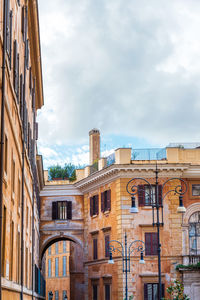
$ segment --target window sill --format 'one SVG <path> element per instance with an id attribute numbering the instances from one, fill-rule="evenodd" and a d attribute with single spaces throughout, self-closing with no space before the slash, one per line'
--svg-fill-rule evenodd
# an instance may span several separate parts
<path id="1" fill-rule="evenodd" d="M 91 218 L 93 219 L 97 217 L 99 215 L 96 214 L 94 215 L 92 215 Z"/>
<path id="2" fill-rule="evenodd" d="M 106 216 L 110 214 L 110 210 L 107 210 L 103 212 L 105 214 L 103 215 L 107 215 Z"/>

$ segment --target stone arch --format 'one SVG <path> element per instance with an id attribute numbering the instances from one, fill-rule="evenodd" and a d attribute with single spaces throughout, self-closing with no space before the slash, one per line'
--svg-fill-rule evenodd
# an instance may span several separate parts
<path id="1" fill-rule="evenodd" d="M 39 262 L 41 267 L 41 265 L 42 259 L 44 255 L 45 252 L 48 248 L 49 247 L 56 242 L 64 240 L 67 240 L 73 242 L 77 244 L 83 249 L 83 243 L 80 239 L 73 235 L 69 234 L 62 233 L 64 234 L 60 235 L 62 234 L 56 234 L 52 235 L 44 240 L 43 242 L 40 246 L 40 253 Z"/>
<path id="2" fill-rule="evenodd" d="M 188 225 L 189 221 L 190 218 L 192 214 L 198 211 L 200 211 L 200 203 L 194 203 L 192 204 L 188 207 L 187 208 L 183 218 L 183 221 L 184 225 Z"/>

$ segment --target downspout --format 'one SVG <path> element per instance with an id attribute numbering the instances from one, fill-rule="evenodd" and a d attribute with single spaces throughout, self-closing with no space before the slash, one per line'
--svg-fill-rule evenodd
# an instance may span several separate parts
<path id="1" fill-rule="evenodd" d="M 22 142 L 22 198 L 21 217 L 21 296 L 21 300 L 23 300 L 23 295 L 24 275 L 24 178 L 25 150 L 25 120 L 25 104 L 26 80 L 26 66 L 27 58 L 26 60 L 27 48 L 27 28 L 26 26 L 25 33 L 25 38 L 24 57 L 24 75 L 23 94 L 23 130 L 22 137 L 23 135 Z M 28 23 L 28 16 L 27 9 L 28 9 L 26 6 L 26 19 Z"/>
<path id="2" fill-rule="evenodd" d="M 2 283 L 1 285 L 2 277 L 2 219 L 3 199 L 3 181 L 4 161 L 4 128 L 5 124 L 4 120 L 5 100 L 5 78 L 6 58 L 6 30 L 7 18 L 6 14 L 7 10 L 7 0 L 4 0 L 3 9 L 3 48 L 2 69 L 2 89 L 1 110 L 1 131 L 0 152 L 0 300 L 2 299 Z"/>

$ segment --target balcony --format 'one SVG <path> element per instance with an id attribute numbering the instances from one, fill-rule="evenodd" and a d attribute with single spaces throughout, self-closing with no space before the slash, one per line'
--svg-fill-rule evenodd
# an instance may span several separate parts
<path id="1" fill-rule="evenodd" d="M 183 265 L 197 265 L 195 264 L 200 263 L 200 255 L 186 255 L 188 256 L 184 256 L 183 259 Z"/>

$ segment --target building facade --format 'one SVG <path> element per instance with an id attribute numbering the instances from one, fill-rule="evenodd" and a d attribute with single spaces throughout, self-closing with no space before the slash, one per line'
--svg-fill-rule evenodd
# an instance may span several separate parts
<path id="1" fill-rule="evenodd" d="M 67 295 L 68 300 L 70 299 L 70 274 L 69 269 L 70 247 L 70 242 L 68 241 L 59 241 L 61 242 L 57 242 L 48 248 L 48 249 L 45 256 L 46 260 L 46 291 L 47 299 L 50 300 L 50 296 L 51 292 L 54 296 L 54 300 L 65 300 Z"/>
<path id="2" fill-rule="evenodd" d="M 107 158 L 99 158 L 96 170 L 96 157 L 94 164 L 77 171 L 77 180 L 73 185 L 66 182 L 60 183 L 60 195 L 69 194 L 69 189 L 75 200 L 72 205 L 71 219 L 66 221 L 71 232 L 62 232 L 62 238 L 76 239 L 73 224 L 76 220 L 76 212 L 81 200 L 83 207 L 83 237 L 82 241 L 84 274 L 84 290 L 82 296 L 85 300 L 94 299 L 116 300 L 125 298 L 125 276 L 123 272 L 122 257 L 119 251 L 113 253 L 114 264 L 108 264 L 109 256 L 109 250 L 107 246 L 113 240 L 124 243 L 125 232 L 127 234 L 128 246 L 132 241 L 139 240 L 143 241 L 145 246 L 144 255 L 145 264 L 139 264 L 140 253 L 133 251 L 130 260 L 130 273 L 128 273 L 128 295 L 140 300 L 150 299 L 157 299 L 158 285 L 157 231 L 152 219 L 152 208 L 149 195 L 149 186 L 146 181 L 148 180 L 153 188 L 152 201 L 155 202 L 155 171 L 158 170 L 158 196 L 160 208 L 160 222 L 164 224 L 160 228 L 162 294 L 167 296 L 166 289 L 174 279 L 181 279 L 185 285 L 185 290 L 193 300 L 200 294 L 199 271 L 195 264 L 200 260 L 199 253 L 200 249 L 198 229 L 199 224 L 200 198 L 200 149 L 193 146 L 186 147 L 168 147 L 164 149 L 134 150 L 127 148 L 117 149 L 114 154 Z M 175 192 L 180 183 L 180 179 L 184 180 L 188 187 L 183 196 L 183 202 L 186 209 L 185 214 L 176 213 L 179 206 L 179 195 Z M 127 183 L 135 177 L 135 189 L 139 192 L 135 193 L 135 202 L 138 212 L 133 214 L 130 209 L 132 204 L 130 195 L 127 191 Z M 46 206 L 45 193 L 50 193 L 55 202 L 59 200 L 57 192 L 52 182 L 47 182 L 45 188 L 41 193 L 41 202 Z M 49 223 L 52 217 L 53 205 L 49 205 Z M 195 267 L 188 270 L 187 265 L 192 263 Z M 76 192 L 80 194 L 78 203 L 75 197 Z M 92 135 L 90 131 L 90 144 L 92 144 Z M 71 297 L 73 297 L 73 289 L 71 289 Z M 185 185 L 182 183 L 182 192 Z"/>
<path id="3" fill-rule="evenodd" d="M 2 215 L 2 221 L 0 229 L 1 243 L 1 260 L 0 279 L 1 283 L 0 290 L 0 298 L 5 300 L 10 299 L 38 299 L 45 296 L 45 283 L 39 268 L 39 191 L 44 186 L 42 161 L 41 156 L 37 156 L 37 111 L 43 106 L 43 96 L 39 29 L 37 1 L 13 0 L 2 0 L 0 4 L 0 49 L 1 67 L 0 84 L 1 118 L 1 162 L 0 215 Z"/>

